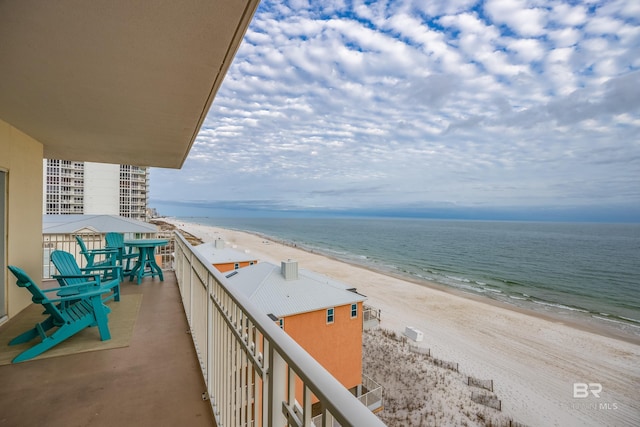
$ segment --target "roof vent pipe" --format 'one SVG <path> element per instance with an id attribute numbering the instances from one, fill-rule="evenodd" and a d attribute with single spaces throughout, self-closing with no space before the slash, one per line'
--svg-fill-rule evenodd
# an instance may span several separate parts
<path id="1" fill-rule="evenodd" d="M 286 280 L 293 280 L 298 279 L 298 262 L 294 260 L 289 259 L 289 260 L 281 262 L 281 273 Z"/>

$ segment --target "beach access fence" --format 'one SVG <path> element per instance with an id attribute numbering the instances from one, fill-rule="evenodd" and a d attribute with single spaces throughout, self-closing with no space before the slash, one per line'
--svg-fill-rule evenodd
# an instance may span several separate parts
<path id="1" fill-rule="evenodd" d="M 235 287 L 230 285 L 229 280 L 200 255 L 180 232 L 176 232 L 174 242 L 175 272 L 190 331 L 202 370 L 207 393 L 217 425 L 232 426 L 312 426 L 312 396 L 317 397 L 323 419 L 321 425 L 360 426 L 383 427 L 384 423 L 378 418 L 263 312 Z"/>
<path id="2" fill-rule="evenodd" d="M 486 406 L 491 407 L 501 412 L 501 400 L 493 396 L 486 395 L 479 392 L 472 392 L 471 400 L 479 404 Z"/>
<path id="3" fill-rule="evenodd" d="M 457 372 L 459 372 L 459 367 L 458 363 L 454 362 L 445 361 L 440 359 L 435 358 L 431 358 L 433 364 L 437 366 Z"/>
<path id="4" fill-rule="evenodd" d="M 431 356 L 430 349 L 416 346 L 409 344 L 408 347 L 409 351 L 427 356 L 434 365 L 457 372 L 459 372 L 459 365 L 455 362 L 451 362 L 436 358 Z M 382 334 L 386 337 L 395 341 L 400 342 L 403 346 L 407 344 L 408 340 L 406 336 L 402 335 L 390 330 L 382 329 Z"/>
<path id="5" fill-rule="evenodd" d="M 430 349 L 428 348 L 420 347 L 409 344 L 408 348 L 411 352 L 429 357 L 431 356 Z"/>
<path id="6" fill-rule="evenodd" d="M 394 331 L 389 330 L 385 329 L 382 329 L 382 335 L 385 337 L 401 343 L 404 345 L 407 341 L 407 337 L 399 334 Z"/>
<path id="7" fill-rule="evenodd" d="M 105 247 L 105 237 L 106 233 L 75 233 L 73 234 L 43 234 L 42 252 L 43 268 L 43 279 L 49 279 L 56 273 L 55 268 L 50 260 L 50 254 L 56 250 L 62 250 L 73 254 L 77 262 L 80 267 L 86 267 L 86 262 L 85 258 L 80 252 L 80 248 L 76 240 L 76 235 L 81 237 L 89 250 L 96 249 L 101 249 Z M 159 231 L 151 233 L 124 233 L 125 240 L 134 239 L 145 239 L 150 238 L 167 239 L 169 242 L 167 246 L 156 247 L 156 261 L 163 270 L 173 269 L 174 235 L 173 231 Z M 104 258 L 96 257 L 96 262 Z"/>
<path id="8" fill-rule="evenodd" d="M 482 388 L 490 391 L 493 392 L 493 380 L 483 380 L 468 376 L 467 378 L 468 380 L 466 385 Z"/>

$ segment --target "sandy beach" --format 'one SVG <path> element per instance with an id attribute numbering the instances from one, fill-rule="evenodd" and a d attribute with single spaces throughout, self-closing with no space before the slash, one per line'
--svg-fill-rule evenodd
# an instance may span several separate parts
<path id="1" fill-rule="evenodd" d="M 431 355 L 440 359 L 458 363 L 460 372 L 480 379 L 493 380 L 495 395 L 502 401 L 502 414 L 522 424 L 534 426 L 625 426 L 640 425 L 640 400 L 637 396 L 640 385 L 640 345 L 631 339 L 625 340 L 584 327 L 580 327 L 496 303 L 443 290 L 440 286 L 419 284 L 359 267 L 247 233 L 169 219 L 162 219 L 206 241 L 222 238 L 237 249 L 250 251 L 260 260 L 278 264 L 285 259 L 296 259 L 302 268 L 318 272 L 351 285 L 368 297 L 366 304 L 382 311 L 381 328 L 401 334 L 408 325 L 423 331 L 424 341 L 413 344 L 430 349 Z"/>

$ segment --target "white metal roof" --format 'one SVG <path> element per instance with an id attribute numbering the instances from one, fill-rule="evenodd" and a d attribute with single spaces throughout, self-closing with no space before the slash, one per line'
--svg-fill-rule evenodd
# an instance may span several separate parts
<path id="1" fill-rule="evenodd" d="M 215 242 L 207 242 L 194 247 L 194 250 L 197 251 L 212 264 L 232 263 L 239 262 L 255 261 L 257 258 L 249 253 L 226 247 L 222 248 L 216 248 Z"/>
<path id="2" fill-rule="evenodd" d="M 158 231 L 156 226 L 142 221 L 113 215 L 43 215 L 43 234 L 72 234 L 84 230 L 90 230 L 97 233 L 115 232 L 128 233 L 154 233 Z"/>
<path id="3" fill-rule="evenodd" d="M 239 269 L 227 274 L 230 285 L 242 292 L 259 308 L 266 313 L 281 317 L 356 303 L 367 300 L 365 296 L 350 290 L 352 287 L 323 275 L 303 269 L 298 269 L 298 279 L 286 280 L 281 273 L 281 267 L 268 262 L 262 262 L 257 264 Z"/>

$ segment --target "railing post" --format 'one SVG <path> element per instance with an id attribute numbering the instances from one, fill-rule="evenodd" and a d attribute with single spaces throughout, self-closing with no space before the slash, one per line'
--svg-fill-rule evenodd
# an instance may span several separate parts
<path id="1" fill-rule="evenodd" d="M 188 300 L 189 308 L 189 312 L 190 322 L 193 322 L 193 309 L 194 287 L 194 276 L 196 273 L 193 267 L 193 253 L 190 253 L 190 258 L 189 263 L 191 267 L 190 269 L 189 286 L 189 302 Z"/>
<path id="2" fill-rule="evenodd" d="M 304 415 L 303 424 L 305 426 L 312 426 L 312 394 L 310 389 L 306 386 L 304 386 L 303 399 L 303 417 Z"/>
<path id="3" fill-rule="evenodd" d="M 213 304 L 211 300 L 211 291 L 213 286 L 211 282 L 215 280 L 212 276 L 208 275 L 206 292 L 207 298 L 207 314 L 206 341 L 207 351 L 206 370 L 207 374 L 206 383 L 207 391 L 210 399 L 213 394 L 213 390 L 212 386 L 213 382 L 213 335 L 214 331 L 213 326 Z"/>
<path id="4" fill-rule="evenodd" d="M 287 420 L 284 415 L 282 406 L 285 401 L 287 368 L 284 360 L 274 348 L 271 344 L 269 347 L 269 365 L 267 373 L 268 377 L 268 388 L 269 394 L 268 398 L 269 412 L 268 427 L 282 427 L 287 425 Z"/>

